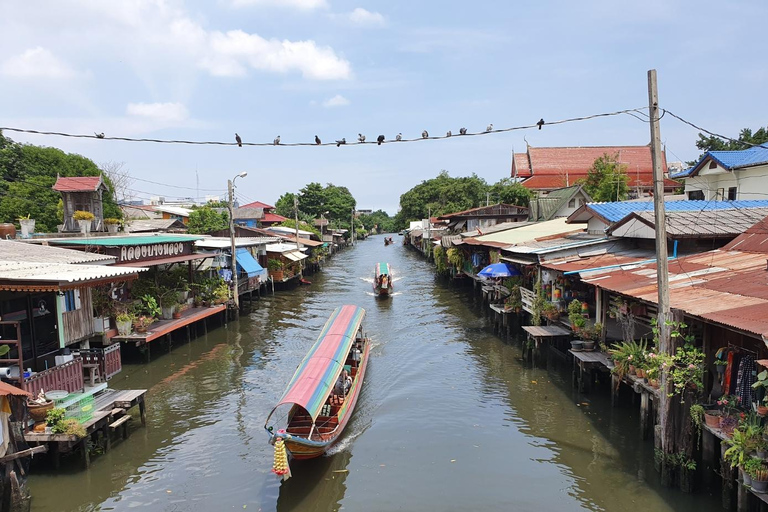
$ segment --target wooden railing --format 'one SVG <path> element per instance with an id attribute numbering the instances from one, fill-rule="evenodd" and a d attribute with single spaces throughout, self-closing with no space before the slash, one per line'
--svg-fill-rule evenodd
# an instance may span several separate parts
<path id="1" fill-rule="evenodd" d="M 114 344 L 103 348 L 81 349 L 80 352 L 84 364 L 99 364 L 99 373 L 102 379 L 108 380 L 118 373 L 122 370 L 121 353 L 119 344 Z"/>
<path id="2" fill-rule="evenodd" d="M 522 302 L 522 306 L 524 310 L 532 314 L 533 314 L 533 304 L 535 299 L 535 295 L 533 291 L 522 287 L 520 287 L 521 296 Z"/>
<path id="3" fill-rule="evenodd" d="M 34 374 L 28 378 L 22 380 L 22 389 L 29 392 L 33 395 L 37 395 L 41 389 L 46 390 L 65 390 L 71 393 L 83 391 L 84 387 L 83 364 L 83 358 L 77 357 L 71 361 Z"/>

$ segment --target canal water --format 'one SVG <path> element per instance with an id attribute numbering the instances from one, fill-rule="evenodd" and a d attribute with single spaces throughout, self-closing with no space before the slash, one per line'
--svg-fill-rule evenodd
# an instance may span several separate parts
<path id="1" fill-rule="evenodd" d="M 90 471 L 82 471 L 74 459 L 57 471 L 38 469 L 29 479 L 33 511 L 115 510 L 170 511 L 250 510 L 255 511 L 558 511 L 585 510 L 718 511 L 719 496 L 704 491 L 692 496 L 661 488 L 653 470 L 653 443 L 639 440 L 639 413 L 630 405 L 611 409 L 607 393 L 575 394 L 570 384 L 570 367 L 538 369 L 522 362 L 519 344 L 504 341 L 492 333 L 469 288 L 457 288 L 434 278 L 432 267 L 420 255 L 397 243 L 386 248 L 380 235 L 339 254 L 308 285 L 262 298 L 248 315 L 168 353 L 154 355 L 150 364 L 127 365 L 111 383 L 114 388 L 148 389 L 148 427 L 134 420 L 129 439 L 94 459 Z M 292 464 L 293 478 L 282 484 L 270 471 L 274 454 L 262 424 L 332 310 L 341 304 L 356 304 L 367 309 L 366 328 L 373 342 L 368 375 L 356 410 L 342 440 L 328 457 Z M 370 294 L 374 264 L 386 260 L 394 269 L 396 295 L 379 301 Z"/>

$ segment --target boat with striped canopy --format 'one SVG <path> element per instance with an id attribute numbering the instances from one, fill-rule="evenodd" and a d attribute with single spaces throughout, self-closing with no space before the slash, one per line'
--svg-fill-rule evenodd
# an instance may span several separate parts
<path id="1" fill-rule="evenodd" d="M 362 387 L 370 350 L 370 342 L 364 334 L 362 324 L 366 310 L 357 306 L 345 305 L 335 310 L 324 326 L 317 340 L 299 365 L 278 403 L 268 416 L 264 426 L 275 449 L 275 472 L 280 475 L 288 474 L 287 459 L 278 461 L 289 454 L 295 459 L 306 459 L 321 456 L 340 436 L 351 416 Z M 351 378 L 344 382 L 345 372 Z"/>
<path id="2" fill-rule="evenodd" d="M 386 262 L 381 262 L 376 264 L 374 271 L 374 281 L 373 286 L 375 295 L 382 297 L 387 297 L 393 292 L 392 273 L 390 266 Z"/>

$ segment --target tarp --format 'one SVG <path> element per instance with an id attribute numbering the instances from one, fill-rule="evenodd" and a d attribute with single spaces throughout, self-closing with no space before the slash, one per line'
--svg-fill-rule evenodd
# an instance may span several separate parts
<path id="1" fill-rule="evenodd" d="M 308 257 L 308 256 L 303 254 L 298 251 L 293 251 L 289 252 L 283 253 L 283 256 L 290 260 L 295 261 L 299 261 Z"/>
<path id="2" fill-rule="evenodd" d="M 237 265 L 239 269 L 247 273 L 248 277 L 254 277 L 262 275 L 266 275 L 266 271 L 260 265 L 252 256 L 247 249 L 239 248 L 236 253 Z"/>

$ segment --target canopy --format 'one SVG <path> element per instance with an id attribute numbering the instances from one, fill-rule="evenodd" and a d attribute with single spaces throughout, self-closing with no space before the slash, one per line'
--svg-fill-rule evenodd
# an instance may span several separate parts
<path id="1" fill-rule="evenodd" d="M 479 276 L 493 278 L 500 277 L 504 277 L 517 276 L 522 274 L 514 267 L 510 267 L 505 263 L 496 263 L 489 265 L 477 273 Z"/>
<path id="2" fill-rule="evenodd" d="M 281 399 L 274 409 L 285 404 L 294 404 L 304 408 L 315 421 L 342 370 L 366 311 L 358 306 L 346 305 L 337 308 L 326 323 L 317 340 L 298 367 Z"/>
<path id="3" fill-rule="evenodd" d="M 377 276 L 380 275 L 388 275 L 390 274 L 390 270 L 387 262 L 381 262 L 381 263 L 377 263 L 375 273 Z"/>
<path id="4" fill-rule="evenodd" d="M 265 270 L 260 265 L 253 257 L 247 249 L 241 248 L 236 249 L 237 265 L 239 269 L 247 273 L 248 277 L 254 277 L 266 274 Z"/>

